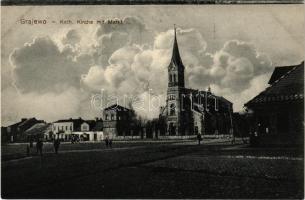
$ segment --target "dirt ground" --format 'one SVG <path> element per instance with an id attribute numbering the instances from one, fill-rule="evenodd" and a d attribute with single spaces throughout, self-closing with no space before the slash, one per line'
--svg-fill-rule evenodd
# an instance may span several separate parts
<path id="1" fill-rule="evenodd" d="M 298 198 L 304 198 L 303 173 L 303 150 L 288 148 L 283 149 L 275 148 L 256 149 L 250 148 L 245 145 L 232 145 L 228 143 L 211 143 L 198 146 L 196 142 L 162 143 L 123 143 L 110 149 L 106 149 L 96 144 L 78 144 L 78 146 L 61 146 L 61 152 L 57 155 L 47 150 L 42 157 L 33 154 L 29 157 L 14 157 L 12 151 L 6 150 L 6 159 L 2 161 L 2 174 L 1 191 L 2 198 Z"/>

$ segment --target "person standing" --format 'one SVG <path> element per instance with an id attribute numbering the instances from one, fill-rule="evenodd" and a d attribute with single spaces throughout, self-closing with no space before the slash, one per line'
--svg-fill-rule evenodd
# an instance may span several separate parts
<path id="1" fill-rule="evenodd" d="M 109 147 L 112 148 L 112 139 L 110 137 L 109 142 Z"/>
<path id="2" fill-rule="evenodd" d="M 37 150 L 42 157 L 43 144 L 43 141 L 40 139 L 39 139 L 36 145 L 37 146 Z"/>
<path id="3" fill-rule="evenodd" d="M 39 139 L 37 139 L 36 144 L 36 152 L 38 155 L 39 151 Z"/>
<path id="4" fill-rule="evenodd" d="M 202 138 L 201 134 L 197 134 L 198 145 L 200 145 L 200 143 L 202 139 Z"/>
<path id="5" fill-rule="evenodd" d="M 109 142 L 108 136 L 107 138 L 106 136 L 105 141 L 106 148 L 108 148 Z"/>
<path id="6" fill-rule="evenodd" d="M 55 154 L 58 154 L 58 150 L 60 145 L 60 140 L 59 139 L 55 139 L 54 142 L 53 146 L 54 145 Z"/>
<path id="7" fill-rule="evenodd" d="M 30 147 L 27 143 L 26 149 L 27 157 L 30 155 Z"/>

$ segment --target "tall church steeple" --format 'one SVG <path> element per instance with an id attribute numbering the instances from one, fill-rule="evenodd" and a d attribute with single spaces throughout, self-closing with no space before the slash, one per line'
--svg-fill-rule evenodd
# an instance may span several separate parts
<path id="1" fill-rule="evenodd" d="M 184 87 L 184 66 L 181 59 L 180 55 L 179 50 L 176 33 L 176 28 L 174 24 L 174 41 L 172 53 L 171 61 L 168 68 L 169 78 L 168 86 L 177 86 Z"/>
<path id="2" fill-rule="evenodd" d="M 176 32 L 176 28 L 174 24 L 174 41 L 172 53 L 171 63 L 175 64 L 176 66 L 180 66 L 184 68 L 180 55 L 179 50 L 177 39 Z"/>

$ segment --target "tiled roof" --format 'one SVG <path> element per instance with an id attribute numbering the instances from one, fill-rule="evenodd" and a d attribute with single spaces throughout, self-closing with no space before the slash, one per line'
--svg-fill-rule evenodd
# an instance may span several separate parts
<path id="1" fill-rule="evenodd" d="M 38 123 L 36 124 L 24 132 L 29 135 L 34 135 L 46 133 L 46 132 L 51 131 L 51 129 L 52 125 L 50 124 L 42 123 Z"/>
<path id="2" fill-rule="evenodd" d="M 228 104 L 234 104 L 225 98 L 221 96 L 218 96 L 213 93 L 210 91 L 206 91 L 193 89 L 189 88 L 185 88 L 185 93 L 186 95 L 191 94 L 192 94 L 194 98 L 195 99 L 193 99 L 196 103 L 198 99 L 198 95 L 200 94 L 203 95 L 203 97 L 206 93 L 208 98 L 215 97 L 216 97 L 218 101 Z M 203 98 L 202 96 L 200 97 Z M 205 101 L 200 101 L 203 102 Z"/>
<path id="3" fill-rule="evenodd" d="M 30 118 L 28 119 L 27 119 L 21 122 L 21 123 L 17 126 L 21 128 L 27 126 L 33 126 L 31 125 L 37 123 L 41 123 L 45 122 L 42 120 L 38 120 L 35 118 Z"/>
<path id="4" fill-rule="evenodd" d="M 294 66 L 293 66 L 291 70 L 288 71 L 276 80 L 273 80 L 271 86 L 267 88 L 262 92 L 244 105 L 246 106 L 250 106 L 256 104 L 268 102 L 278 102 L 299 100 L 303 100 L 304 98 L 304 63 L 303 61 L 300 65 Z M 278 73 L 275 69 L 273 73 Z M 277 75 L 273 76 L 276 77 Z"/>
<path id="5" fill-rule="evenodd" d="M 282 76 L 286 74 L 286 73 L 291 70 L 296 66 L 284 66 L 282 67 L 277 67 L 275 68 L 273 73 L 272 74 L 270 79 L 268 83 L 269 84 L 271 85 L 272 84 Z"/>

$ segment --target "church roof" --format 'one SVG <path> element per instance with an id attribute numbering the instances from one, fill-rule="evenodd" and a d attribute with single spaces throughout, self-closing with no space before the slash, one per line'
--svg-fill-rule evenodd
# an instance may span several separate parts
<path id="1" fill-rule="evenodd" d="M 180 55 L 179 50 L 176 34 L 176 28 L 174 28 L 174 41 L 172 53 L 172 56 L 170 65 L 174 64 L 174 65 L 183 67 L 184 68 Z"/>
<path id="2" fill-rule="evenodd" d="M 288 71 L 284 74 L 280 76 L 277 80 L 271 81 L 272 82 L 271 86 L 267 88 L 251 100 L 244 105 L 246 106 L 250 106 L 256 104 L 264 103 L 269 102 L 279 102 L 288 101 L 303 100 L 304 98 L 304 62 L 302 62 L 302 63 L 296 66 L 294 66 Z M 277 77 L 279 72 L 277 68 L 275 68 L 275 69 L 271 77 Z"/>

